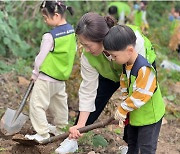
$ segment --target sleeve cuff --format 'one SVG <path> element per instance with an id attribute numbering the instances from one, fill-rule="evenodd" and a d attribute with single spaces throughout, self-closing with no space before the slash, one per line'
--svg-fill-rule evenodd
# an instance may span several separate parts
<path id="1" fill-rule="evenodd" d="M 118 108 L 118 111 L 123 115 L 127 115 L 128 111 L 124 110 L 120 105 Z"/>

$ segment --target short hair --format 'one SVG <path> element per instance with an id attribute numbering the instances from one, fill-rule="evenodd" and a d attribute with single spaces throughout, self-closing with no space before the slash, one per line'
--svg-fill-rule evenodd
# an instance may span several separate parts
<path id="1" fill-rule="evenodd" d="M 103 43 L 105 50 L 112 51 L 117 51 L 127 49 L 125 48 L 129 45 L 131 45 L 135 46 L 136 40 L 136 36 L 132 29 L 129 27 L 125 25 L 117 25 L 115 26 L 114 26 L 110 29 L 108 33 L 104 39 Z"/>
<path id="2" fill-rule="evenodd" d="M 117 10 L 118 11 L 116 6 L 112 6 L 110 7 L 109 7 L 108 11 L 110 15 L 112 15 L 117 14 Z"/>

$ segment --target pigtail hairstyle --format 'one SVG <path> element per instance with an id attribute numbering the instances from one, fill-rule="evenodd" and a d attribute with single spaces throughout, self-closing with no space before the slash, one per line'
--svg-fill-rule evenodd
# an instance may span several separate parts
<path id="1" fill-rule="evenodd" d="M 112 27 L 109 31 L 105 38 L 104 39 L 103 43 L 105 50 L 112 51 L 117 51 L 127 49 L 125 48 L 129 45 L 131 45 L 135 46 L 136 40 L 136 36 L 132 29 L 129 27 L 125 25 L 115 25 L 117 26 Z"/>
<path id="2" fill-rule="evenodd" d="M 64 15 L 65 11 L 68 10 L 72 16 L 74 12 L 73 11 L 72 7 L 68 6 L 67 6 L 61 1 L 55 0 L 57 1 L 43 1 L 40 7 L 40 9 L 42 12 L 44 14 L 48 16 L 49 14 L 51 17 L 56 13 L 60 13 L 58 14 Z"/>

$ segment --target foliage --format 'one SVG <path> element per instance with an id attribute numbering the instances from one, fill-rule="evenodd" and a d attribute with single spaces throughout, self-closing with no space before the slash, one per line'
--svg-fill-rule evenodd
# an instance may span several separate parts
<path id="1" fill-rule="evenodd" d="M 104 137 L 100 135 L 96 135 L 92 132 L 94 131 L 88 131 L 90 132 L 86 133 L 78 140 L 80 144 L 93 145 L 95 147 L 99 147 L 100 146 L 104 147 L 108 145 L 108 143 Z"/>
<path id="2" fill-rule="evenodd" d="M 85 144 L 90 145 L 94 144 L 92 143 L 92 139 L 94 135 L 93 131 L 90 131 L 86 133 L 80 138 L 78 139 L 80 140 L 78 140 L 80 144 Z"/>
<path id="3" fill-rule="evenodd" d="M 120 128 L 116 128 L 115 130 L 114 128 L 114 132 L 117 134 L 121 134 L 121 129 Z"/>
<path id="4" fill-rule="evenodd" d="M 7 61 L 1 60 L 0 63 L 0 74 L 1 74 L 11 71 L 15 71 L 17 75 L 22 76 L 24 76 L 28 78 L 30 77 L 32 69 L 29 64 L 27 60 L 20 58 L 18 59 L 16 59 L 16 61 L 12 63 Z"/>
<path id="5" fill-rule="evenodd" d="M 26 52 L 27 52 L 30 47 L 25 41 L 21 39 L 20 35 L 17 33 L 18 29 L 17 27 L 17 23 L 16 19 L 12 16 L 8 16 L 8 9 L 13 9 L 8 7 L 7 8 L 7 13 L 5 10 L 4 12 L 0 11 L 0 27 L 1 31 L 0 32 L 0 37 L 1 35 L 0 41 L 3 42 L 3 45 L 0 46 L 0 54 L 7 57 L 11 57 L 11 55 L 18 56 L 20 56 L 26 58 L 26 54 L 23 53 Z M 25 52 L 22 52 L 23 51 Z"/>
<path id="6" fill-rule="evenodd" d="M 96 147 L 103 146 L 101 147 L 105 147 L 109 144 L 108 143 L 104 137 L 100 135 L 95 135 L 92 139 L 93 145 Z"/>

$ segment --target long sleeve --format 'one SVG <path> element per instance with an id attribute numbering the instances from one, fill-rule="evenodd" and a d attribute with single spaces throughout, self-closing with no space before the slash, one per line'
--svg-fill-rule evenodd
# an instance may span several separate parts
<path id="1" fill-rule="evenodd" d="M 120 85 L 122 95 L 121 93 L 122 96 L 121 99 L 124 100 L 128 97 L 127 87 L 123 73 L 120 78 Z"/>
<path id="2" fill-rule="evenodd" d="M 81 75 L 83 79 L 80 86 L 79 93 L 79 111 L 86 111 L 91 112 L 95 111 L 95 99 L 97 94 L 98 82 L 99 73 L 90 65 L 86 57 L 82 54 L 81 59 Z"/>
<path id="3" fill-rule="evenodd" d="M 144 39 L 140 33 L 139 31 L 135 31 L 136 38 L 137 38 L 136 42 L 135 49 L 136 50 L 138 54 L 140 54 L 144 57 L 146 58 L 146 55 L 144 43 Z"/>
<path id="4" fill-rule="evenodd" d="M 133 85 L 133 90 L 132 94 L 125 99 L 118 108 L 119 112 L 124 115 L 128 114 L 127 113 L 139 108 L 149 101 L 153 94 L 155 90 L 157 85 L 156 84 L 156 76 L 154 72 L 151 68 L 144 66 L 138 71 L 138 75 Z M 130 72 L 131 71 L 127 69 L 127 75 L 129 79 Z"/>
<path id="5" fill-rule="evenodd" d="M 50 51 L 53 49 L 54 43 L 52 35 L 49 33 L 47 33 L 43 35 L 42 38 L 40 49 L 40 51 L 38 55 L 36 56 L 34 64 L 34 70 L 32 72 L 32 78 L 36 80 L 38 78 L 39 74 L 39 68 L 43 62 L 45 58 L 49 52 Z"/>
<path id="6" fill-rule="evenodd" d="M 148 24 L 146 17 L 146 11 L 142 11 L 142 20 L 144 24 Z"/>
<path id="7" fill-rule="evenodd" d="M 123 10 L 119 15 L 119 19 L 118 23 L 120 24 L 124 24 L 125 22 L 125 12 Z"/>

